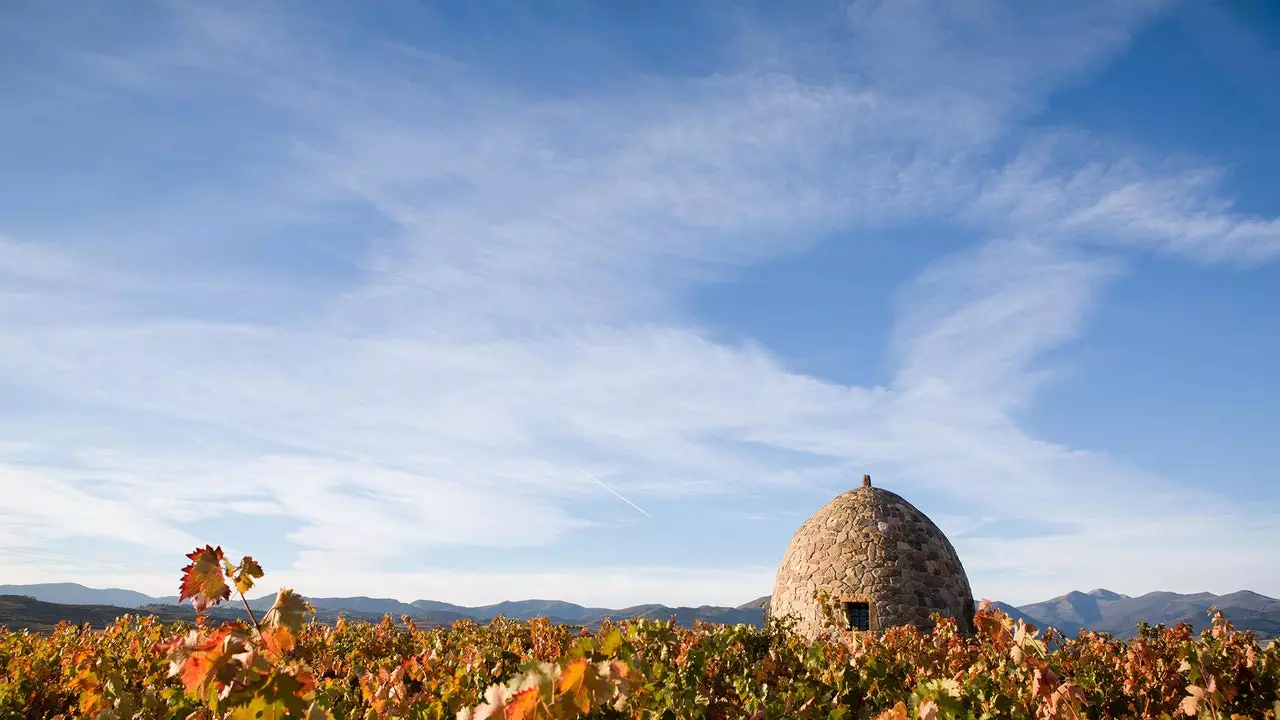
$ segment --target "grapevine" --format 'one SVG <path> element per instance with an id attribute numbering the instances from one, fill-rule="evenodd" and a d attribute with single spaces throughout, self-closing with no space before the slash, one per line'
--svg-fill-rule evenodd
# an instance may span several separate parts
<path id="1" fill-rule="evenodd" d="M 1188 625 L 1144 627 L 1128 642 L 1085 630 L 1070 638 L 1014 620 L 983 603 L 976 612 L 974 635 L 960 633 L 951 619 L 938 617 L 931 631 L 899 626 L 880 633 L 853 633 L 834 628 L 817 640 L 802 639 L 783 621 L 768 620 L 763 628 L 696 623 L 692 628 L 651 620 L 604 622 L 597 630 L 498 617 L 486 625 L 463 619 L 447 627 L 419 627 L 410 619 L 322 624 L 299 594 L 282 588 L 264 616 L 256 618 L 245 597 L 265 572 L 250 556 L 233 565 L 219 547 L 204 546 L 189 554 L 178 591 L 198 612 L 195 624 L 163 624 L 149 616 L 126 616 L 101 629 L 63 623 L 47 634 L 0 629 L 0 719 L 92 718 L 96 720 L 299 718 L 452 720 L 605 718 L 645 720 L 724 719 L 872 720 L 1153 718 L 1276 719 L 1280 716 L 1280 640 L 1264 647 L 1215 611 L 1209 628 L 1195 636 Z M 204 612 L 234 596 L 244 605 L 245 620 L 217 624 L 206 621 Z"/>

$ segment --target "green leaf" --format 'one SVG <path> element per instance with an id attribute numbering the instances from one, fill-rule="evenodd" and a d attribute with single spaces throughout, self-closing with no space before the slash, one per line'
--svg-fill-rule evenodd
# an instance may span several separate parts
<path id="1" fill-rule="evenodd" d="M 599 652 L 606 656 L 611 656 L 621 647 L 622 637 L 621 632 L 615 628 L 600 638 Z"/>
<path id="2" fill-rule="evenodd" d="M 227 720 L 286 720 L 289 716 L 283 704 L 276 702 L 270 702 L 260 696 L 255 696 L 248 704 L 234 707 L 227 716 Z"/>
<path id="3" fill-rule="evenodd" d="M 243 595 L 249 591 L 254 585 L 254 580 L 263 577 L 264 572 L 260 564 L 250 556 L 245 556 L 242 560 L 239 566 L 229 573 L 234 580 L 237 591 Z"/>

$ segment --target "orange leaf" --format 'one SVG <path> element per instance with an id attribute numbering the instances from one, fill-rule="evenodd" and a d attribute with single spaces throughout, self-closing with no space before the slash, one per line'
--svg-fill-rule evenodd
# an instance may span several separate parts
<path id="1" fill-rule="evenodd" d="M 296 643 L 296 638 L 292 630 L 283 626 L 272 626 L 268 625 L 261 630 L 262 648 L 274 659 L 281 659 Z"/>
<path id="2" fill-rule="evenodd" d="M 185 654 L 180 667 L 181 679 L 188 692 L 201 695 L 208 686 L 216 680 L 220 672 L 232 661 L 233 657 L 241 648 L 241 643 L 234 642 L 230 628 L 225 627 L 203 640 L 196 640 L 194 644 L 184 648 Z"/>
<path id="3" fill-rule="evenodd" d="M 534 720 L 539 700 L 539 687 L 533 686 L 519 692 L 505 705 L 503 715 L 506 720 Z"/>
<path id="4" fill-rule="evenodd" d="M 975 616 L 974 621 L 980 634 L 985 635 L 993 640 L 999 638 L 1007 634 L 1007 630 L 1000 618 L 990 614 L 980 612 Z"/>
<path id="5" fill-rule="evenodd" d="M 587 689 L 585 683 L 585 677 L 589 662 L 584 658 L 580 658 L 567 664 L 559 677 L 557 685 L 559 693 L 570 695 L 574 705 L 581 713 L 586 714 L 590 709 L 590 699 L 587 694 Z"/>
<path id="6" fill-rule="evenodd" d="M 216 548 L 207 545 L 202 549 L 198 548 L 187 556 L 192 562 L 184 567 L 180 590 L 179 602 L 190 598 L 197 613 L 201 613 L 211 605 L 215 605 L 230 597 L 230 589 L 226 583 L 221 564 L 223 560 L 223 552 L 220 546 Z"/>

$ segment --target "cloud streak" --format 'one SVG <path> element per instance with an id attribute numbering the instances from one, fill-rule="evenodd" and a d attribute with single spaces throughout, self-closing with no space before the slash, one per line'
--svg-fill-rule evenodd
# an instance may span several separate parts
<path id="1" fill-rule="evenodd" d="M 613 495 L 646 517 L 652 517 L 649 513 L 604 483 L 595 476 L 579 468 L 584 475 Z"/>

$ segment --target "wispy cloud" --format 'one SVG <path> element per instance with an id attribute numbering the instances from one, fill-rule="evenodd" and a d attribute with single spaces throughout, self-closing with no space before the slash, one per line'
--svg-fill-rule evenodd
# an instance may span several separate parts
<path id="1" fill-rule="evenodd" d="M 967 216 L 981 223 L 1082 243 L 1150 249 L 1195 262 L 1257 265 L 1280 256 L 1280 223 L 1275 218 L 1257 217 L 1234 211 L 1233 203 L 1219 192 L 1224 173 L 1221 169 L 1197 164 L 1190 158 L 1154 160 L 1137 148 L 1119 148 L 1069 132 L 1038 136 L 1028 147 L 984 184 Z"/>

